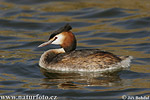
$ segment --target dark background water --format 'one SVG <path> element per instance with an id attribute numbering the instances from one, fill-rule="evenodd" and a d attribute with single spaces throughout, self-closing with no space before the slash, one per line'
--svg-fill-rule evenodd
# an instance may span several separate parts
<path id="1" fill-rule="evenodd" d="M 123 95 L 132 96 L 150 96 L 150 26 L 150 0 L 93 0 L 89 1 L 85 0 L 19 0 L 1 0 L 0 3 L 0 69 L 0 95 L 11 95 L 15 96 L 22 95 L 33 95 L 58 96 L 58 100 L 114 100 L 121 99 Z M 126 70 L 119 72 L 114 75 L 110 75 L 102 76 L 97 73 L 70 73 L 50 72 L 48 73 L 38 67 L 38 62 L 42 53 L 50 48 L 56 47 L 52 45 L 44 48 L 37 48 L 38 45 L 48 39 L 50 33 L 55 30 L 64 25 L 66 23 L 70 23 L 73 28 L 73 32 L 76 36 L 78 41 L 78 45 L 77 49 L 86 48 L 97 48 L 109 51 L 118 55 L 130 55 L 134 57 L 130 70 Z"/>

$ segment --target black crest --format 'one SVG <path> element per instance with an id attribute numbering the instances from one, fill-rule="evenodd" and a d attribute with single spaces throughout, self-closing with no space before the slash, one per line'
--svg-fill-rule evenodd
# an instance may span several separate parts
<path id="1" fill-rule="evenodd" d="M 68 24 L 66 24 L 66 25 L 62 27 L 55 31 L 50 35 L 49 40 L 55 36 L 56 35 L 62 32 L 66 32 L 72 29 L 72 27 Z"/>

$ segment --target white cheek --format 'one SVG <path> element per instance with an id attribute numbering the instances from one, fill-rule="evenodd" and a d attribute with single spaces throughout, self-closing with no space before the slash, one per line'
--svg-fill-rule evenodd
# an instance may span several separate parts
<path id="1" fill-rule="evenodd" d="M 56 40 L 51 43 L 53 44 L 62 44 L 64 40 L 64 36 L 61 34 L 60 34 L 56 36 L 58 38 Z"/>

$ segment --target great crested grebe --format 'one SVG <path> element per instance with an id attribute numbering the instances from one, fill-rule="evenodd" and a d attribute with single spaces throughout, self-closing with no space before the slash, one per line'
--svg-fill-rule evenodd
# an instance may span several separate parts
<path id="1" fill-rule="evenodd" d="M 126 56 L 118 57 L 115 55 L 109 52 L 102 51 L 98 49 L 87 49 L 75 50 L 76 48 L 76 39 L 73 33 L 70 30 L 73 28 L 68 24 L 67 24 L 63 27 L 62 27 L 56 31 L 51 34 L 48 41 L 38 46 L 38 47 L 42 47 L 47 45 L 50 44 L 57 44 L 61 46 L 61 48 L 59 49 L 52 49 L 47 51 L 42 54 L 40 59 L 39 64 L 42 68 L 47 69 L 63 71 L 77 71 L 94 72 L 112 72 L 117 71 L 122 69 L 127 68 L 131 65 L 130 64 L 132 57 L 130 56 Z"/>

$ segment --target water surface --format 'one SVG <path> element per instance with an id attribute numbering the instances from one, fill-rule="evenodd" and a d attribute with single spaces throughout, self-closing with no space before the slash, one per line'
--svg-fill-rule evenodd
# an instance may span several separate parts
<path id="1" fill-rule="evenodd" d="M 131 96 L 150 96 L 150 10 L 149 12 L 150 1 L 146 0 L 91 0 L 93 1 L 79 0 L 74 1 L 72 0 L 23 0 L 0 0 L 0 45 L 1 43 L 0 52 L 0 95 L 14 96 L 23 95 L 33 95 L 58 96 L 58 100 L 113 100 L 122 99 L 122 95 Z M 47 72 L 38 66 L 38 62 L 41 55 L 44 51 L 56 47 L 52 45 L 41 48 L 37 48 L 38 45 L 48 39 L 50 33 L 67 23 L 69 23 L 73 28 L 73 33 L 75 34 L 78 41 L 78 45 L 77 49 L 92 48 L 97 48 L 111 52 L 117 55 L 130 55 L 134 57 L 130 70 L 126 70 L 110 75 L 101 75 L 98 73 L 73 73 L 51 72 Z"/>

